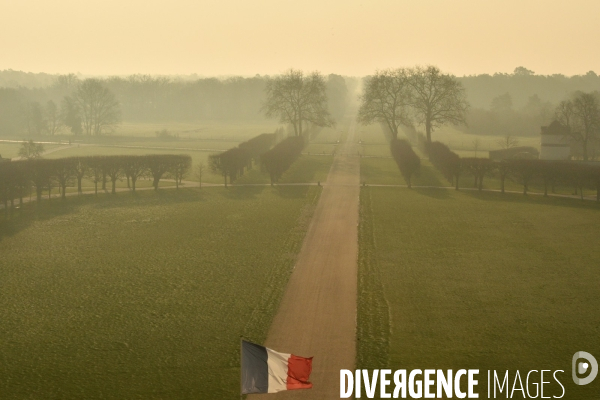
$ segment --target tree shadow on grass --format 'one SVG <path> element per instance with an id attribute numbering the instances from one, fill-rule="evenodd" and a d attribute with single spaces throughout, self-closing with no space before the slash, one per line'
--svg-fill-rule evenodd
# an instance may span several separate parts
<path id="1" fill-rule="evenodd" d="M 490 192 L 484 191 L 480 192 L 476 190 L 461 190 L 461 193 L 465 195 L 479 200 L 488 202 L 519 203 L 558 206 L 572 208 L 594 209 L 600 211 L 600 203 L 588 200 L 583 200 L 576 198 L 570 198 L 551 196 L 546 197 L 539 194 L 532 194 L 524 195 L 521 193 L 510 193 Z"/>
<path id="2" fill-rule="evenodd" d="M 449 192 L 449 191 L 454 189 L 438 188 L 439 187 L 424 188 L 417 188 L 413 187 L 412 191 L 413 190 L 418 193 L 425 196 L 437 199 L 448 199 L 452 197 Z"/>
<path id="3" fill-rule="evenodd" d="M 183 189 L 177 190 L 146 190 L 135 192 L 119 192 L 113 195 L 109 192 L 99 192 L 98 196 L 91 194 L 86 194 L 79 196 L 69 196 L 64 200 L 57 198 L 48 199 L 44 197 L 41 202 L 34 201 L 26 203 L 18 210 L 9 210 L 8 217 L 4 217 L 4 210 L 0 210 L 0 241 L 5 237 L 10 237 L 27 228 L 37 221 L 44 221 L 77 213 L 84 206 L 107 211 L 119 207 L 136 207 L 152 205 L 200 202 L 205 202 L 215 194 L 203 189 L 191 188 Z M 107 220 L 111 215 L 107 213 Z"/>
<path id="4" fill-rule="evenodd" d="M 4 215 L 4 210 L 1 210 L 2 214 L 0 218 L 0 241 L 6 237 L 10 237 L 15 235 L 21 231 L 26 229 L 34 223 L 38 221 L 44 221 L 58 217 L 60 217 L 74 213 L 79 210 L 81 203 L 64 201 L 58 198 L 54 198 L 50 200 L 44 199 L 39 203 L 36 201 L 25 204 L 17 210 L 10 209 L 7 216 Z"/>
<path id="5" fill-rule="evenodd" d="M 276 190 L 278 195 L 283 198 L 304 198 L 311 187 L 307 185 L 289 186 L 277 186 L 273 189 Z"/>
<path id="6" fill-rule="evenodd" d="M 449 186 L 448 181 L 440 181 L 439 173 L 435 170 L 433 166 L 429 165 L 421 165 L 419 177 L 413 178 L 413 185 L 432 186 Z"/>
<path id="7" fill-rule="evenodd" d="M 222 188 L 218 191 L 223 197 L 234 200 L 244 200 L 257 198 L 265 189 L 267 186 L 260 185 L 254 186 L 234 186 L 236 185 L 226 188 Z"/>

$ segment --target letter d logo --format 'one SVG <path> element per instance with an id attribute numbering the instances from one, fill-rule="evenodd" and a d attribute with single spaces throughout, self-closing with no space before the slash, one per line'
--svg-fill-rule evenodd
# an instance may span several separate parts
<path id="1" fill-rule="evenodd" d="M 598 373 L 598 365 L 597 361 L 591 354 L 584 351 L 579 351 L 574 354 L 572 360 L 572 377 L 575 384 L 580 385 L 586 385 L 590 383 L 594 380 Z M 584 378 L 578 378 L 577 374 L 583 374 L 587 372 L 590 367 L 591 369 L 588 376 Z M 584 359 L 588 362 L 578 362 L 579 359 Z"/>

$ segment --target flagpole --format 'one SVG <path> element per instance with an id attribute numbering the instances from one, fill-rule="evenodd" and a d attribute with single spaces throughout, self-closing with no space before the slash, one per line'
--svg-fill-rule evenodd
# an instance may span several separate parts
<path id="1" fill-rule="evenodd" d="M 242 347 L 243 343 L 243 337 L 244 336 L 240 335 L 240 400 L 243 400 L 243 383 L 242 379 L 243 375 L 243 359 L 242 361 L 243 353 Z"/>

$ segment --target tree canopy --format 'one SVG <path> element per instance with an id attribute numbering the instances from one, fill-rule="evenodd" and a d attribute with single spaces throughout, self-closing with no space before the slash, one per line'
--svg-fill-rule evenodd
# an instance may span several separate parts
<path id="1" fill-rule="evenodd" d="M 296 136 L 302 136 L 308 123 L 318 127 L 333 126 L 334 121 L 329 112 L 327 105 L 326 82 L 323 76 L 316 71 L 305 76 L 303 71 L 291 69 L 285 73 L 268 80 L 266 84 L 266 100 L 262 109 L 266 116 L 270 118 L 279 118 L 280 123 L 292 124 Z"/>
<path id="2" fill-rule="evenodd" d="M 369 77 L 366 81 L 363 93 L 360 97 L 361 105 L 358 112 L 358 122 L 365 124 L 369 124 L 374 122 L 378 122 L 386 126 L 391 133 L 393 138 L 397 138 L 398 132 L 400 125 L 411 125 L 411 120 L 409 107 L 411 104 L 411 91 L 408 82 L 408 75 L 407 70 L 403 69 L 377 71 L 374 76 Z"/>
<path id="3" fill-rule="evenodd" d="M 448 123 L 457 125 L 466 123 L 466 114 L 469 107 L 464 89 L 459 81 L 451 75 L 441 73 L 437 67 L 433 66 L 402 69 L 379 71 L 373 76 L 368 78 L 362 95 L 358 118 L 359 122 L 367 124 L 374 122 L 379 122 L 387 126 L 392 133 L 393 138 L 397 138 L 398 128 L 402 125 L 422 124 L 425 128 L 427 140 L 431 142 L 431 133 L 435 128 Z"/>

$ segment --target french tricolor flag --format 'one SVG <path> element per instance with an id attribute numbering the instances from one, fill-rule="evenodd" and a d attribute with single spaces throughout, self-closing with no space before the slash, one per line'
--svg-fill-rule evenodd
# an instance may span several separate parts
<path id="1" fill-rule="evenodd" d="M 309 382 L 309 377 L 312 370 L 312 357 L 308 358 L 301 357 L 290 354 L 277 352 L 271 349 L 249 342 L 242 340 L 241 357 L 241 388 L 242 394 L 263 393 L 274 393 L 285 390 L 304 389 L 312 388 L 312 383 Z"/>

